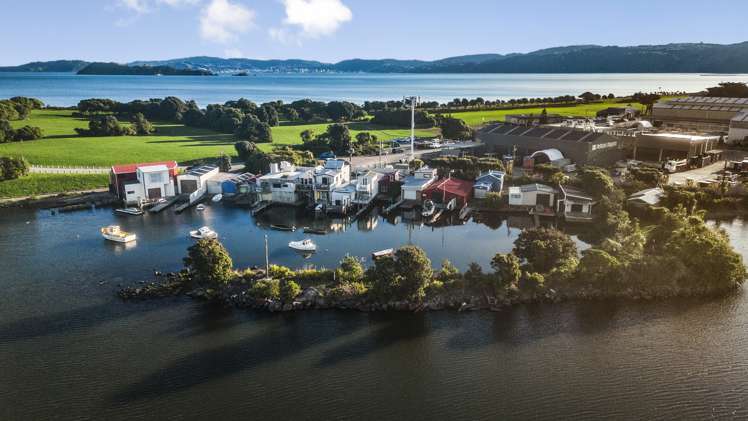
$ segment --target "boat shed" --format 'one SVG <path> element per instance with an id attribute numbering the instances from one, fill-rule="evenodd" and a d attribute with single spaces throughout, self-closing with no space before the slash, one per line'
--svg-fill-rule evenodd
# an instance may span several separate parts
<path id="1" fill-rule="evenodd" d="M 229 195 L 238 194 L 240 190 L 239 186 L 244 184 L 248 185 L 255 184 L 257 177 L 256 175 L 249 173 L 244 173 L 242 174 L 232 174 L 232 177 L 223 181 L 221 185 L 221 190 L 224 195 Z"/>
<path id="2" fill-rule="evenodd" d="M 422 200 L 430 199 L 435 203 L 445 205 L 454 198 L 458 209 L 463 207 L 469 202 L 472 197 L 473 189 L 473 183 L 469 181 L 453 178 L 447 178 L 438 180 L 432 184 L 422 192 Z"/>
<path id="3" fill-rule="evenodd" d="M 509 188 L 509 197 L 508 204 L 511 206 L 529 208 L 540 206 L 547 208 L 553 208 L 556 201 L 556 197 L 558 193 L 556 189 L 550 186 L 536 183 L 537 184 L 531 184 L 519 186 L 513 186 Z"/>
<path id="4" fill-rule="evenodd" d="M 144 179 L 142 170 L 139 175 L 139 168 L 160 167 L 165 167 L 165 173 L 163 177 L 169 180 L 159 184 L 164 184 L 172 183 L 172 188 L 164 187 L 161 192 L 162 197 L 174 195 L 173 183 L 178 171 L 178 165 L 176 161 L 161 161 L 159 162 L 141 163 L 117 165 L 112 166 L 110 172 L 110 183 L 109 188 L 110 192 L 124 200 L 127 200 L 128 191 L 134 192 L 129 195 L 131 196 L 137 193 L 132 189 L 128 190 L 125 185 L 144 184 L 140 181 Z M 140 194 L 144 199 L 147 189 L 145 186 L 141 186 L 143 190 Z M 150 184 L 150 180 L 145 180 Z"/>
<path id="5" fill-rule="evenodd" d="M 495 171 L 491 170 L 486 173 L 482 174 L 476 178 L 473 188 L 474 197 L 481 199 L 486 198 L 489 192 L 501 193 L 503 188 L 505 173 L 500 171 Z"/>
<path id="6" fill-rule="evenodd" d="M 208 181 L 219 173 L 218 167 L 207 165 L 205 165 L 190 169 L 177 177 L 178 186 L 180 194 L 191 194 L 197 191 L 205 190 L 207 193 L 207 187 Z"/>
<path id="7" fill-rule="evenodd" d="M 549 150 L 556 150 L 562 157 L 570 159 L 574 163 L 581 165 L 588 165 L 610 166 L 624 158 L 623 144 L 620 138 L 600 131 L 588 130 L 559 126 L 542 126 L 532 127 L 503 123 L 497 123 L 483 127 L 477 132 L 476 138 L 485 145 L 489 152 L 504 154 L 513 154 L 516 147 L 516 152 L 524 156 L 529 156 L 541 150 L 551 162 L 557 153 Z"/>

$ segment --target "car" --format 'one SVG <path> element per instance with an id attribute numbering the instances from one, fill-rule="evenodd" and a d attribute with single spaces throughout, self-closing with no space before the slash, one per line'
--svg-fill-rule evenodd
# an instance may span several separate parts
<path id="1" fill-rule="evenodd" d="M 335 159 L 336 157 L 336 156 L 333 152 L 329 151 L 330 152 L 324 152 L 319 155 L 319 159 L 324 160 L 331 159 Z"/>
<path id="2" fill-rule="evenodd" d="M 403 153 L 405 152 L 403 148 L 399 147 L 394 147 L 396 148 L 392 148 L 392 150 L 391 150 L 393 154 L 396 153 Z"/>

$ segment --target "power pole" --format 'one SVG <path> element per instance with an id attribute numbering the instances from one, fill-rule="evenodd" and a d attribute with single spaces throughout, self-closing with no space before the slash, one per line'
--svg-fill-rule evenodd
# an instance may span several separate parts
<path id="1" fill-rule="evenodd" d="M 268 236 L 266 233 L 264 237 L 265 243 L 265 250 L 266 270 L 266 278 L 270 279 L 269 278 L 269 253 L 268 240 Z"/>
<path id="2" fill-rule="evenodd" d="M 411 161 L 415 159 L 415 155 L 414 151 L 415 151 L 414 145 L 415 137 L 415 110 L 417 103 L 420 99 L 418 98 L 420 97 L 413 96 L 404 98 L 404 101 L 410 101 L 411 109 L 411 144 L 410 159 Z"/>

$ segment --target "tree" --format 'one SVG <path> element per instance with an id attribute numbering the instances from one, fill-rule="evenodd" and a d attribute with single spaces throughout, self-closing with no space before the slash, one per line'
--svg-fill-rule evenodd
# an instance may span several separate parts
<path id="1" fill-rule="evenodd" d="M 534 294 L 542 291 L 544 287 L 545 283 L 545 279 L 543 275 L 539 273 L 535 272 L 530 272 L 525 274 L 520 278 L 519 285 L 519 289 L 524 292 Z"/>
<path id="2" fill-rule="evenodd" d="M 596 99 L 596 95 L 588 91 L 581 94 L 579 95 L 579 99 L 580 97 L 583 101 L 588 102 L 594 101 Z"/>
<path id="3" fill-rule="evenodd" d="M 610 291 L 615 288 L 615 283 L 621 279 L 623 266 L 621 262 L 614 256 L 604 250 L 596 248 L 592 248 L 582 252 L 582 257 L 577 268 L 577 278 L 581 281 L 588 283 L 602 289 L 606 289 Z"/>
<path id="4" fill-rule="evenodd" d="M 343 124 L 336 123 L 328 126 L 326 134 L 329 140 L 331 149 L 337 154 L 347 154 L 351 149 L 351 137 L 350 132 L 347 126 Z"/>
<path id="5" fill-rule="evenodd" d="M 721 83 L 720 82 L 718 87 L 707 88 L 708 96 L 715 97 L 748 98 L 748 84 L 741 82 L 725 82 Z"/>
<path id="6" fill-rule="evenodd" d="M 258 148 L 254 143 L 247 141 L 239 141 L 234 144 L 234 147 L 240 160 L 244 161 L 246 162 L 252 154 L 258 152 Z"/>
<path id="7" fill-rule="evenodd" d="M 461 275 L 460 272 L 449 260 L 445 259 L 442 263 L 440 270 L 436 276 L 436 280 L 440 281 L 444 285 L 449 285 L 453 284 L 461 279 Z"/>
<path id="8" fill-rule="evenodd" d="M 361 282 L 364 277 L 364 269 L 359 259 L 350 255 L 346 255 L 341 261 L 335 272 L 337 282 L 340 283 Z"/>
<path id="9" fill-rule="evenodd" d="M 450 117 L 444 117 L 440 119 L 440 126 L 442 135 L 445 139 L 462 140 L 471 140 L 473 137 L 473 131 L 463 120 Z"/>
<path id="10" fill-rule="evenodd" d="M 230 172 L 232 166 L 231 159 L 227 154 L 223 153 L 219 156 L 218 161 L 218 166 L 220 171 L 223 172 Z"/>
<path id="11" fill-rule="evenodd" d="M 475 262 L 471 262 L 468 267 L 463 276 L 465 282 L 465 286 L 472 289 L 478 288 L 482 286 L 485 280 L 485 275 L 482 268 L 479 264 Z"/>
<path id="12" fill-rule="evenodd" d="M 279 298 L 285 303 L 289 303 L 294 301 L 297 296 L 301 293 L 301 287 L 295 281 L 291 280 L 281 280 L 279 287 Z"/>
<path id="13" fill-rule="evenodd" d="M 198 285 L 209 287 L 223 285 L 228 283 L 234 278 L 234 273 L 232 268 L 233 264 L 231 257 L 223 246 L 218 240 L 212 239 L 201 239 L 188 248 L 188 256 L 183 259 L 185 266 L 189 271 Z"/>
<path id="14" fill-rule="evenodd" d="M 515 242 L 513 253 L 519 258 L 525 261 L 533 271 L 541 273 L 547 273 L 556 266 L 560 266 L 566 261 L 572 259 L 576 259 L 577 253 L 577 249 L 575 244 L 569 236 L 561 231 L 555 229 L 542 227 L 522 231 Z"/>
<path id="15" fill-rule="evenodd" d="M 491 265 L 494 271 L 492 278 L 494 291 L 497 292 L 504 290 L 512 285 L 517 285 L 522 274 L 521 270 L 520 261 L 514 254 L 504 254 L 498 253 L 492 258 Z"/>
<path id="16" fill-rule="evenodd" d="M 89 129 L 75 128 L 76 132 L 81 136 L 123 136 L 136 134 L 133 128 L 121 125 L 117 119 L 117 118 L 111 115 L 105 115 L 103 116 L 96 116 L 91 119 L 89 123 Z"/>
<path id="17" fill-rule="evenodd" d="M 334 121 L 339 122 L 352 120 L 355 113 L 359 107 L 352 103 L 344 101 L 332 101 L 327 104 L 326 111 L 329 117 Z"/>
<path id="18" fill-rule="evenodd" d="M 314 138 L 314 132 L 308 129 L 306 129 L 300 133 L 300 137 L 303 145 L 311 142 Z"/>
<path id="19" fill-rule="evenodd" d="M 22 158 L 4 157 L 0 157 L 0 181 L 10 180 L 19 178 L 19 177 L 27 175 L 29 170 L 29 164 L 26 160 Z"/>
<path id="20" fill-rule="evenodd" d="M 647 94 L 639 92 L 633 95 L 632 98 L 634 100 L 645 106 L 645 110 L 644 115 L 651 114 L 654 104 L 661 99 L 661 96 L 657 94 Z"/>
<path id="21" fill-rule="evenodd" d="M 544 107 L 543 110 L 542 110 L 539 118 L 539 122 L 542 126 L 543 125 L 548 123 L 548 114 L 546 109 Z"/>
<path id="22" fill-rule="evenodd" d="M 373 293 L 381 299 L 395 299 L 399 300 L 412 299 L 421 299 L 424 295 L 426 286 L 431 282 L 433 275 L 430 261 L 423 250 L 416 246 L 406 246 L 397 250 L 393 256 L 388 256 L 377 259 L 373 267 L 366 271 L 366 279 L 372 286 Z"/>
<path id="23" fill-rule="evenodd" d="M 145 117 L 142 113 L 137 113 L 133 115 L 132 122 L 132 127 L 137 135 L 148 135 L 156 131 L 153 126 Z"/>
<path id="24" fill-rule="evenodd" d="M 270 126 L 266 123 L 259 120 L 255 115 L 250 114 L 245 116 L 238 127 L 235 132 L 236 137 L 249 140 L 256 143 L 268 143 L 272 142 L 272 134 Z"/>
<path id="25" fill-rule="evenodd" d="M 42 129 L 38 127 L 30 126 L 26 125 L 12 132 L 12 141 L 26 141 L 40 139 L 43 137 L 43 133 Z"/>

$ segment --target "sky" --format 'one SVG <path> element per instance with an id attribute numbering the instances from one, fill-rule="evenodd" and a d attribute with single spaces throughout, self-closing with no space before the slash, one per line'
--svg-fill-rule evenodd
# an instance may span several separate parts
<path id="1" fill-rule="evenodd" d="M 62 59 L 126 62 L 137 60 L 156 60 L 201 55 L 266 59 L 298 58 L 331 62 L 352 58 L 436 59 L 465 54 L 527 52 L 549 47 L 584 44 L 615 45 L 661 44 L 679 42 L 732 43 L 748 41 L 748 1 L 742 0 L 594 0 L 532 0 L 527 2 L 498 0 L 101 0 L 0 0 L 3 18 L 0 27 L 0 65 L 16 65 L 31 61 Z"/>

